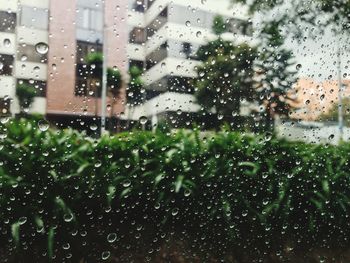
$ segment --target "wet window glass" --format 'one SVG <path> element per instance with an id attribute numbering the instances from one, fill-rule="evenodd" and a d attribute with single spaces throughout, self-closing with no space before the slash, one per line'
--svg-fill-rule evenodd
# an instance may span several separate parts
<path id="1" fill-rule="evenodd" d="M 350 4 L 347 0 L 50 0 L 0 0 L 0 263 L 90 263 L 94 262 L 121 263 L 346 263 L 350 262 L 350 70 L 349 28 L 350 22 Z"/>

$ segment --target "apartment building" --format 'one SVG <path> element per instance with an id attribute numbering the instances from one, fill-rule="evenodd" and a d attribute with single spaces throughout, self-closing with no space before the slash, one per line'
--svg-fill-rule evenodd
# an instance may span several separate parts
<path id="1" fill-rule="evenodd" d="M 216 38 L 211 29 L 215 15 L 222 15 L 226 20 L 230 30 L 221 37 L 236 43 L 251 41 L 251 24 L 245 6 L 233 5 L 230 0 L 131 0 L 72 0 L 68 1 L 50 0 L 0 0 L 0 105 L 3 112 L 15 114 L 20 111 L 16 94 L 16 86 L 20 83 L 28 83 L 36 87 L 36 96 L 30 111 L 45 114 L 50 121 L 79 128 L 92 121 L 98 123 L 98 119 L 101 114 L 101 83 L 89 77 L 89 70 L 85 57 L 90 53 L 103 50 L 104 40 L 107 44 L 105 57 L 108 67 L 121 69 L 125 84 L 128 80 L 127 71 L 129 67 L 136 65 L 145 69 L 144 78 L 146 87 L 143 104 L 132 108 L 125 108 L 125 91 L 117 98 L 109 97 L 106 105 L 107 117 L 118 116 L 125 111 L 121 118 L 137 120 L 144 115 L 154 124 L 162 117 L 175 115 L 187 120 L 200 109 L 194 102 L 193 89 L 189 82 L 196 76 L 194 69 L 199 62 L 196 58 L 196 52 L 200 46 Z"/>
<path id="2" fill-rule="evenodd" d="M 108 67 L 120 70 L 125 81 L 127 77 L 128 60 L 126 55 L 127 35 L 127 29 L 126 25 L 127 13 L 126 5 L 123 0 L 72 0 L 68 1 L 50 0 L 50 31 L 48 61 L 49 66 L 48 75 L 47 104 L 47 116 L 50 120 L 76 127 L 92 121 L 99 125 L 98 118 L 101 114 L 101 82 L 89 77 L 89 69 L 86 58 L 89 53 L 102 52 L 105 40 L 107 47 L 104 56 Z M 116 98 L 109 96 L 107 101 L 106 108 L 107 117 L 116 116 L 124 110 L 125 90 Z"/>
<path id="3" fill-rule="evenodd" d="M 35 87 L 36 96 L 30 111 L 44 114 L 46 110 L 47 62 L 48 64 L 47 55 L 47 45 L 49 37 L 49 12 L 49 0 L 22 0 L 18 1 L 10 0 L 0 0 L 0 107 L 2 116 L 20 112 L 18 101 L 16 98 L 16 85 L 23 83 L 27 83 Z"/>
<path id="4" fill-rule="evenodd" d="M 131 108 L 126 116 L 136 120 L 142 116 L 146 116 L 154 125 L 158 118 L 167 115 L 177 116 L 181 112 L 182 118 L 190 119 L 192 114 L 199 110 L 199 106 L 194 103 L 193 89 L 189 82 L 196 76 L 194 68 L 201 62 L 196 60 L 196 52 L 199 47 L 216 38 L 212 31 L 213 22 L 216 15 L 220 15 L 226 20 L 229 27 L 228 32 L 221 35 L 224 39 L 239 43 L 252 41 L 252 28 L 246 7 L 236 4 L 229 0 L 136 0 L 130 0 L 128 8 L 128 25 L 129 35 L 128 54 L 130 66 L 135 65 L 145 68 L 144 77 L 146 88 L 143 105 Z"/>
<path id="5" fill-rule="evenodd" d="M 101 114 L 101 83 L 89 77 L 89 69 L 85 60 L 89 53 L 102 51 L 105 40 L 107 44 L 107 52 L 104 56 L 108 67 L 120 70 L 125 78 L 128 65 L 126 50 L 128 32 L 126 27 L 127 7 L 123 0 L 72 0 L 68 1 L 50 0 L 0 0 L 0 103 L 2 114 L 16 114 L 21 110 L 16 99 L 16 86 L 21 83 L 27 83 L 35 87 L 36 96 L 29 112 L 34 113 L 46 114 L 47 118 L 58 123 L 74 126 L 73 122 L 84 123 L 91 120 L 96 121 Z M 123 110 L 125 91 L 117 98 L 109 97 L 107 101 L 107 117 L 116 116 Z"/>

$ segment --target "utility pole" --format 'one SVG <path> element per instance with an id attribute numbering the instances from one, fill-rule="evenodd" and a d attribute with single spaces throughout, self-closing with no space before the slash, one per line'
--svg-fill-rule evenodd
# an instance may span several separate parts
<path id="1" fill-rule="evenodd" d="M 102 83 L 101 104 L 101 135 L 103 135 L 106 131 L 106 110 L 107 90 L 107 57 L 108 59 L 107 53 L 108 49 L 107 48 L 107 43 L 106 16 L 105 12 L 106 8 L 106 1 L 108 0 L 104 0 L 102 1 L 102 5 L 103 11 L 102 9 L 103 29 L 103 56 Z"/>
<path id="2" fill-rule="evenodd" d="M 343 129 L 343 104 L 342 99 L 343 101 L 342 90 L 342 85 L 341 66 L 341 51 L 340 40 L 341 30 L 338 31 L 337 42 L 337 60 L 338 80 L 338 121 L 339 137 L 339 141 L 342 141 L 344 132 Z"/>

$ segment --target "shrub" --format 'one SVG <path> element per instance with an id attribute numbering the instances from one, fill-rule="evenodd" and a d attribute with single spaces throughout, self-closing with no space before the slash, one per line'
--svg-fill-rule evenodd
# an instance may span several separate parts
<path id="1" fill-rule="evenodd" d="M 16 94 L 18 98 L 19 104 L 21 108 L 21 112 L 22 111 L 26 108 L 30 108 L 33 102 L 36 95 L 36 90 L 33 86 L 23 83 L 22 84 L 18 84 L 16 88 Z"/>
<path id="2" fill-rule="evenodd" d="M 111 262 L 152 261 L 166 247 L 183 247 L 182 257 L 189 262 L 236 262 L 253 262 L 276 255 L 283 257 L 299 249 L 306 251 L 313 248 L 345 248 L 349 246 L 350 176 L 349 177 L 350 143 L 339 146 L 315 145 L 281 140 L 268 136 L 255 136 L 223 131 L 204 135 L 197 132 L 181 131 L 171 133 L 135 131 L 95 140 L 74 131 L 39 130 L 37 123 L 22 120 L 10 122 L 1 128 L 0 170 L 1 258 L 11 262 L 24 262 L 29 256 L 36 262 L 78 262 L 83 259 L 87 262 L 101 261 L 102 257 Z M 176 262 L 163 257 L 160 262 Z"/>

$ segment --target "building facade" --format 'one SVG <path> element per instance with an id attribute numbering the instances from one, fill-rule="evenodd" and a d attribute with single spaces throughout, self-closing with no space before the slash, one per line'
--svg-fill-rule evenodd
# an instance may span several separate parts
<path id="1" fill-rule="evenodd" d="M 17 113 L 20 111 L 18 100 L 16 98 L 16 86 L 20 84 L 29 84 L 35 87 L 36 95 L 30 111 L 44 114 L 46 111 L 46 104 L 48 56 L 46 43 L 48 43 L 49 35 L 49 0 L 23 0 L 19 1 L 9 0 L 1 0 L 0 3 L 0 106 L 2 115 L 7 115 Z"/>
<path id="2" fill-rule="evenodd" d="M 85 119 L 97 119 L 101 114 L 101 81 L 96 81 L 89 77 L 89 67 L 86 61 L 88 54 L 102 51 L 105 38 L 107 45 L 107 54 L 103 56 L 107 61 L 107 67 L 120 70 L 124 78 L 126 78 L 128 63 L 126 48 L 128 34 L 126 25 L 127 7 L 123 0 L 108 0 L 104 1 L 86 0 L 72 0 L 68 1 L 48 0 L 0 0 L 0 97 L 2 114 L 15 114 L 21 111 L 16 94 L 18 84 L 25 83 L 35 87 L 36 95 L 29 112 L 34 113 L 46 114 L 48 119 L 59 122 L 65 122 L 69 124 L 70 120 L 79 120 L 78 116 Z M 125 90 L 118 97 L 108 96 L 106 111 L 109 117 L 118 115 L 124 108 Z"/>
<path id="3" fill-rule="evenodd" d="M 197 48 L 218 37 L 211 31 L 215 16 L 220 15 L 227 21 L 228 31 L 222 35 L 223 39 L 239 43 L 252 41 L 252 28 L 246 7 L 239 5 L 233 5 L 231 0 L 194 0 L 190 1 L 184 0 L 129 0 L 128 17 L 129 36 L 128 53 L 130 66 L 136 65 L 144 68 L 145 93 L 143 105 L 132 108 L 126 116 L 136 120 L 142 116 L 152 119 L 152 123 L 157 122 L 157 119 L 165 114 L 172 114 L 180 111 L 189 116 L 199 110 L 199 106 L 195 104 L 193 95 L 194 91 L 190 83 L 192 79 L 196 77 L 195 68 L 200 62 L 196 59 Z"/>
<path id="4" fill-rule="evenodd" d="M 182 112 L 181 118 L 189 118 L 199 110 L 199 106 L 195 104 L 194 91 L 189 82 L 196 76 L 195 69 L 199 62 L 196 58 L 196 53 L 199 47 L 216 38 L 211 28 L 216 15 L 220 15 L 226 20 L 229 30 L 221 36 L 237 44 L 251 41 L 251 26 L 246 8 L 240 5 L 233 5 L 230 0 L 192 0 L 189 4 L 188 0 L 72 0 L 68 1 L 50 0 L 0 0 L 0 89 L 1 106 L 3 112 L 15 114 L 20 111 L 16 94 L 16 88 L 19 83 L 28 83 L 36 88 L 36 96 L 30 111 L 45 114 L 48 119 L 62 124 L 79 127 L 91 119 L 97 121 L 101 113 L 101 82 L 88 76 L 90 68 L 85 58 L 91 53 L 102 52 L 105 40 L 107 44 L 107 53 L 104 57 L 109 68 L 119 69 L 123 74 L 124 86 L 128 81 L 127 69 L 135 65 L 144 69 L 143 77 L 145 84 L 142 104 L 135 107 L 125 107 L 125 90 L 117 97 L 109 96 L 106 107 L 107 117 L 118 116 L 123 112 L 122 118 L 137 120 L 144 115 L 154 124 L 164 115 L 177 115 Z"/>

